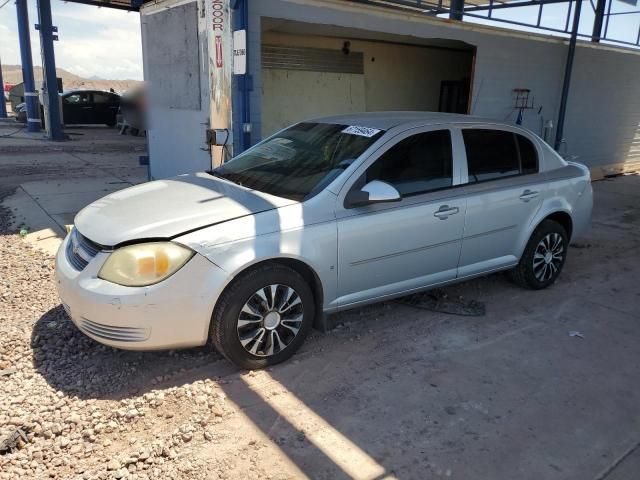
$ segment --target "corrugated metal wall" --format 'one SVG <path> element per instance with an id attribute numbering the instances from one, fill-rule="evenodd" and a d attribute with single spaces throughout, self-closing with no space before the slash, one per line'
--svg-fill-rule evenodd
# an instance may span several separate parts
<path id="1" fill-rule="evenodd" d="M 363 52 L 350 52 L 348 56 L 338 50 L 295 46 L 273 45 L 267 45 L 262 43 L 262 68 L 335 73 L 364 74 Z"/>

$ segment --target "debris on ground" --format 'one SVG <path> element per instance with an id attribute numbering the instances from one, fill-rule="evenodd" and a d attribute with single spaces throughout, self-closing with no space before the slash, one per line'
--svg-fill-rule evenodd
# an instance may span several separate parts
<path id="1" fill-rule="evenodd" d="M 27 435 L 23 429 L 17 428 L 10 434 L 0 442 L 0 455 L 12 452 L 20 448 L 25 445 L 28 441 Z"/>
<path id="2" fill-rule="evenodd" d="M 0 377 L 12 375 L 12 374 L 17 372 L 18 371 L 14 368 L 9 368 L 5 369 L 0 369 Z"/>
<path id="3" fill-rule="evenodd" d="M 582 333 L 578 331 L 569 331 L 568 334 L 571 337 L 575 337 L 583 339 L 584 337 Z"/>
<path id="4" fill-rule="evenodd" d="M 487 313 L 485 303 L 474 300 L 466 300 L 462 297 L 451 297 L 441 288 L 400 298 L 395 302 L 416 308 L 442 313 L 465 316 L 483 316 Z"/>

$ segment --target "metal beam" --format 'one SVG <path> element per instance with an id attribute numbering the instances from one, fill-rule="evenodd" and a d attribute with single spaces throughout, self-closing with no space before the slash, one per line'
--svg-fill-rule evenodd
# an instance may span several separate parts
<path id="1" fill-rule="evenodd" d="M 450 0 L 450 19 L 454 20 L 463 21 L 464 0 Z"/>
<path id="2" fill-rule="evenodd" d="M 570 88 L 571 78 L 575 53 L 577 37 L 580 19 L 582 0 L 577 0 L 576 3 L 572 29 L 567 56 L 559 110 L 554 148 L 557 152 L 564 141 L 564 125 L 566 113 L 567 102 Z"/>
<path id="3" fill-rule="evenodd" d="M 64 0 L 73 3 L 77 3 L 106 8 L 138 12 L 140 7 L 142 3 L 135 0 L 131 1 L 130 5 L 123 4 L 119 4 L 108 2 L 96 0 Z"/>
<path id="4" fill-rule="evenodd" d="M 4 91 L 4 84 L 2 72 L 2 63 L 0 59 L 0 88 L 2 91 L 2 96 L 0 99 L 0 118 L 7 118 L 6 101 L 5 102 Z"/>
<path id="5" fill-rule="evenodd" d="M 522 1 L 503 3 L 496 3 L 484 5 L 474 6 L 469 6 L 464 9 L 464 13 L 471 12 L 504 9 L 521 7 L 534 6 L 538 6 L 550 4 L 564 3 L 568 3 L 569 0 L 526 0 Z"/>
<path id="6" fill-rule="evenodd" d="M 51 5 L 50 0 L 37 0 L 38 10 L 40 38 L 43 67 L 43 92 L 45 108 L 45 122 L 49 139 L 55 141 L 61 141 L 65 139 L 61 121 L 60 108 L 60 100 L 58 89 L 53 41 L 57 28 L 52 25 Z"/>
<path id="7" fill-rule="evenodd" d="M 21 58 L 24 93 L 27 115 L 27 131 L 32 132 L 38 132 L 40 129 L 40 121 L 37 103 L 38 94 L 35 90 L 31 47 L 30 38 L 27 0 L 16 0 L 18 31 Z"/>
<path id="8" fill-rule="evenodd" d="M 605 12 L 606 4 L 606 0 L 597 0 L 596 6 L 594 10 L 595 15 L 592 33 L 592 42 L 599 42 L 602 36 L 602 32 Z"/>

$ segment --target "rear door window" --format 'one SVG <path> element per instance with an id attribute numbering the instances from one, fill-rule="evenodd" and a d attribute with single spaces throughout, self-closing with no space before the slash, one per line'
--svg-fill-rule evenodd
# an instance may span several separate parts
<path id="1" fill-rule="evenodd" d="M 93 102 L 99 104 L 110 103 L 111 100 L 109 95 L 104 93 L 97 92 L 93 92 Z"/>
<path id="2" fill-rule="evenodd" d="M 439 130 L 417 134 L 400 141 L 381 156 L 366 172 L 366 182 L 377 180 L 386 182 L 394 186 L 402 196 L 410 196 L 452 186 L 452 157 L 451 136 L 449 130 Z"/>
<path id="3" fill-rule="evenodd" d="M 484 129 L 467 129 L 462 131 L 464 140 L 467 158 L 469 183 L 480 182 L 523 174 L 536 173 L 538 169 L 538 161 L 535 147 L 532 142 L 523 136 L 507 131 Z"/>
<path id="4" fill-rule="evenodd" d="M 64 102 L 70 104 L 85 104 L 89 103 L 89 94 L 87 93 L 77 93 L 66 96 L 64 99 Z"/>

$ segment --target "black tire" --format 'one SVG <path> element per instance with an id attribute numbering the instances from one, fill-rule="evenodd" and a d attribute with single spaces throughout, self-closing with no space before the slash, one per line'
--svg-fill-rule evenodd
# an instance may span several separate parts
<path id="1" fill-rule="evenodd" d="M 534 231 L 529 240 L 518 265 L 509 272 L 511 279 L 517 284 L 523 287 L 537 290 L 545 288 L 554 283 L 560 274 L 565 263 L 568 250 L 569 242 L 567 233 L 563 226 L 554 220 L 544 220 Z M 557 249 L 551 248 L 551 261 L 543 260 L 540 264 L 540 256 L 536 257 L 536 253 L 541 255 L 544 251 L 543 240 L 553 239 L 551 247 L 556 247 L 555 242 L 559 238 L 561 242 Z M 561 258 L 553 254 L 561 249 Z M 545 273 L 541 275 L 543 268 Z M 534 266 L 534 259 L 537 264 Z"/>
<path id="2" fill-rule="evenodd" d="M 293 269 L 277 263 L 269 263 L 241 274 L 228 286 L 220 297 L 213 313 L 210 334 L 212 342 L 218 351 L 239 367 L 247 369 L 259 369 L 282 362 L 290 358 L 302 344 L 312 327 L 315 314 L 315 303 L 311 289 L 302 276 Z M 244 306 L 255 298 L 259 291 L 270 295 L 269 290 L 264 291 L 271 285 L 278 285 L 283 288 L 277 291 L 271 303 L 276 304 L 276 299 L 282 300 L 287 291 L 282 289 L 291 288 L 302 303 L 292 308 L 299 308 L 302 313 L 302 321 L 296 334 L 288 333 L 292 330 L 283 324 L 270 330 L 266 328 L 266 320 L 256 322 L 257 327 L 250 323 L 247 327 L 263 329 L 265 333 L 263 348 L 267 348 L 268 341 L 265 335 L 270 335 L 270 342 L 281 343 L 281 336 L 274 342 L 272 330 L 282 334 L 285 341 L 292 334 L 288 344 L 271 355 L 267 355 L 259 350 L 254 355 L 242 345 L 240 338 L 240 330 L 246 327 L 239 327 L 240 314 Z M 256 346 L 258 340 L 247 345 Z M 283 315 L 283 322 L 289 322 Z M 252 329 L 246 337 L 251 337 Z"/>

